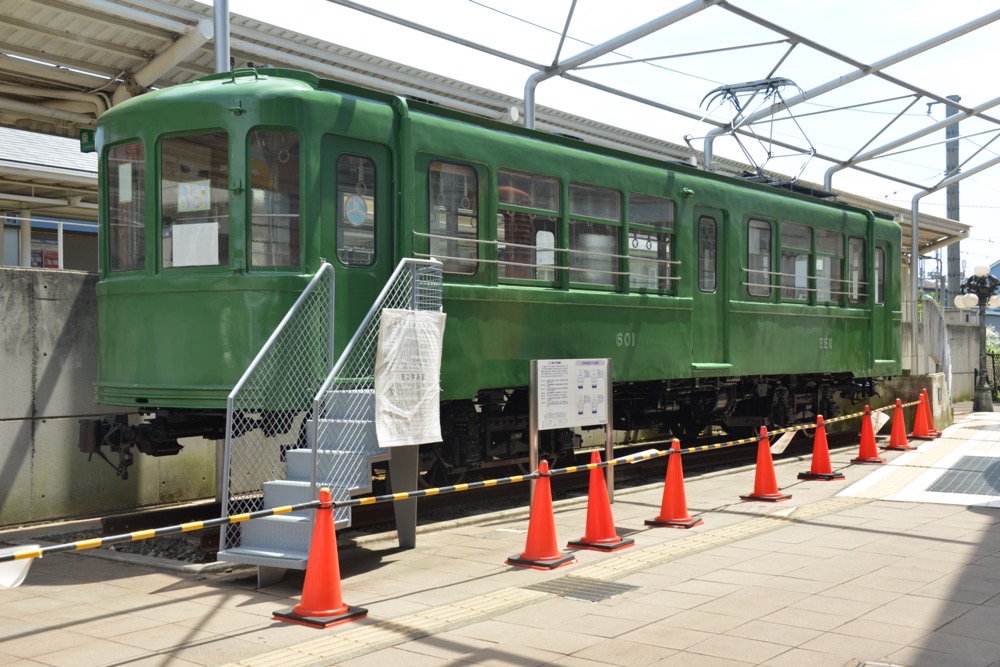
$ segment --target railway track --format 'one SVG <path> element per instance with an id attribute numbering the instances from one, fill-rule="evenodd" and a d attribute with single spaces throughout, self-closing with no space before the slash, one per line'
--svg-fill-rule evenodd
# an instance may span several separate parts
<path id="1" fill-rule="evenodd" d="M 495 487 L 477 489 L 457 503 L 454 494 L 426 496 L 419 499 L 419 512 L 421 523 L 432 523 L 527 506 L 527 484 L 509 484 Z M 175 508 L 156 508 L 104 518 L 101 522 L 102 537 L 169 525 L 215 518 L 221 515 L 219 502 L 207 502 Z M 685 454 L 684 465 L 686 477 L 755 463 L 757 446 L 750 444 Z M 362 535 L 394 530 L 393 508 L 391 502 L 352 508 L 352 527 L 343 534 Z M 615 466 L 616 489 L 663 481 L 667 458 L 660 458 L 634 465 Z M 586 495 L 589 484 L 589 473 L 581 473 L 552 477 L 552 492 L 555 499 Z M 208 558 L 218 549 L 218 528 L 191 532 L 184 539 L 198 543 L 196 548 Z M 776 455 L 775 460 L 811 454 L 812 438 L 797 436 L 784 454 Z M 850 432 L 827 434 L 830 450 L 857 446 L 857 435 Z M 651 448 L 666 449 L 670 442 L 656 442 L 615 448 L 615 456 L 623 456 Z M 576 454 L 574 460 L 561 460 L 554 463 L 558 467 L 588 463 L 590 451 Z M 482 479 L 517 473 L 500 469 L 483 470 Z M 701 438 L 695 444 L 699 446 L 723 442 L 726 438 Z M 131 545 L 140 550 L 141 541 Z"/>

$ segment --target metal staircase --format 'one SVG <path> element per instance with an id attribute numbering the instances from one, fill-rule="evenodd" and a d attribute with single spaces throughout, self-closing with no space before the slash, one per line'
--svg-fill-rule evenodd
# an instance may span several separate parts
<path id="1" fill-rule="evenodd" d="M 441 263 L 434 261 L 408 259 L 401 261 L 338 361 L 331 365 L 333 342 L 333 266 L 324 264 L 229 396 L 224 478 L 224 516 L 316 500 L 319 487 L 329 487 L 335 502 L 371 492 L 371 463 L 390 459 L 391 450 L 379 448 L 375 425 L 374 371 L 382 309 L 441 310 Z M 263 518 L 222 528 L 218 560 L 258 566 L 258 586 L 277 582 L 287 569 L 305 569 L 312 532 L 313 510 Z M 340 530 L 351 526 L 350 507 L 335 508 L 335 527 Z"/>

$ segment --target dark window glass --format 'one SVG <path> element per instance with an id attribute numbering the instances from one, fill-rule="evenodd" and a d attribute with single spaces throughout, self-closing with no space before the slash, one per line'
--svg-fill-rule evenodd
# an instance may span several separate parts
<path id="1" fill-rule="evenodd" d="M 520 206 L 553 212 L 559 212 L 559 182 L 556 178 L 506 169 L 500 169 L 498 173 L 498 192 L 500 204 L 504 204 Z"/>
<path id="2" fill-rule="evenodd" d="M 629 221 L 631 225 L 640 225 L 670 230 L 674 229 L 674 202 L 667 199 L 639 193 L 630 193 L 629 198 Z"/>
<path id="3" fill-rule="evenodd" d="M 344 265 L 362 267 L 372 266 L 376 259 L 375 235 L 376 231 L 376 174 L 375 165 L 371 158 L 365 156 L 350 154 L 341 154 L 337 160 L 337 257 Z"/>
<path id="4" fill-rule="evenodd" d="M 107 158 L 109 242 L 110 270 L 115 271 L 140 270 L 144 268 L 145 250 L 145 184 L 144 165 L 145 153 L 143 144 L 137 141 L 110 148 Z"/>
<path id="5" fill-rule="evenodd" d="M 848 260 L 848 297 L 851 303 L 863 303 L 866 292 L 865 269 L 865 243 L 863 239 L 853 237 L 849 239 Z"/>
<path id="6" fill-rule="evenodd" d="M 617 285 L 619 256 L 618 249 L 620 227 L 612 225 L 590 222 L 570 220 L 569 254 L 570 278 L 572 282 L 606 286 L 613 286 Z"/>
<path id="7" fill-rule="evenodd" d="M 475 273 L 479 259 L 478 230 L 478 175 L 473 167 L 438 161 L 429 164 L 429 215 L 430 255 L 443 263 L 444 273 L 469 274 Z"/>
<path id="8" fill-rule="evenodd" d="M 274 131 L 255 131 L 250 134 L 251 222 L 251 265 L 257 267 L 296 266 L 300 265 L 300 209 L 300 140 L 298 132 Z"/>
<path id="9" fill-rule="evenodd" d="M 803 225 L 792 223 L 782 223 L 781 228 L 782 254 L 781 277 L 782 288 L 781 295 L 782 299 L 804 302 L 809 301 L 809 282 L 810 274 L 809 267 L 811 252 L 811 229 Z"/>
<path id="10" fill-rule="evenodd" d="M 161 217 L 162 259 L 164 267 L 228 265 L 229 247 L 229 199 L 228 138 L 224 132 L 164 138 L 161 143 Z"/>
<path id="11" fill-rule="evenodd" d="M 771 292 L 771 260 L 772 238 L 771 223 L 763 220 L 751 219 L 748 224 L 748 290 L 750 295 L 757 296 L 769 296 Z"/>
<path id="12" fill-rule="evenodd" d="M 553 217 L 537 214 L 512 211 L 500 211 L 497 215 L 498 274 L 501 278 L 512 279 L 542 280 L 550 282 L 555 280 L 557 219 Z"/>
<path id="13" fill-rule="evenodd" d="M 817 229 L 817 249 L 815 273 L 816 278 L 817 302 L 839 302 L 843 290 L 842 274 L 843 254 L 843 234 L 829 230 Z"/>
<path id="14" fill-rule="evenodd" d="M 578 183 L 570 183 L 570 215 L 575 216 L 582 216 L 614 221 L 621 220 L 620 195 L 618 191 L 607 188 Z"/>
<path id="15" fill-rule="evenodd" d="M 876 304 L 885 304 L 885 252 L 883 248 L 876 248 L 875 256 Z"/>
<path id="16" fill-rule="evenodd" d="M 631 289 L 664 291 L 670 289 L 672 234 L 631 229 L 629 236 L 629 283 Z"/>
<path id="17" fill-rule="evenodd" d="M 700 291 L 709 292 L 715 291 L 717 270 L 716 266 L 717 248 L 716 221 L 709 217 L 701 217 L 699 221 L 698 262 L 698 283 Z"/>

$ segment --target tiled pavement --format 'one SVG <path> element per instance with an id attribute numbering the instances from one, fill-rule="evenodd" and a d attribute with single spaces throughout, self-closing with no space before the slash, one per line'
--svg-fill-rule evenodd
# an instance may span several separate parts
<path id="1" fill-rule="evenodd" d="M 291 609 L 302 590 L 301 574 L 258 592 L 247 573 L 181 574 L 75 553 L 49 556 L 35 563 L 22 587 L 0 591 L 0 665 L 281 665 L 335 664 L 348 666 L 543 665 L 579 666 L 704 665 L 833 666 L 869 664 L 1000 667 L 1000 481 L 1000 413 L 963 415 L 941 438 L 904 454 L 888 454 L 885 466 L 852 466 L 857 450 L 833 452 L 832 463 L 847 479 L 833 482 L 797 481 L 809 461 L 779 464 L 777 482 L 794 497 L 786 503 L 742 503 L 737 496 L 753 489 L 753 469 L 686 479 L 688 510 L 704 519 L 704 525 L 690 530 L 645 527 L 643 521 L 659 514 L 663 484 L 616 494 L 613 511 L 619 533 L 634 538 L 637 546 L 616 553 L 576 552 L 579 563 L 550 572 L 510 568 L 503 560 L 525 549 L 525 514 L 489 516 L 418 534 L 416 550 L 398 551 L 390 541 L 340 549 L 342 592 L 345 602 L 368 608 L 368 618 L 322 631 L 273 621 L 271 611 Z M 555 503 L 556 531 L 561 543 L 582 536 L 587 509 L 580 503 Z M 0 535 L 0 540 L 31 539 L 23 533 Z M 599 601 L 577 599 L 594 590 Z"/>

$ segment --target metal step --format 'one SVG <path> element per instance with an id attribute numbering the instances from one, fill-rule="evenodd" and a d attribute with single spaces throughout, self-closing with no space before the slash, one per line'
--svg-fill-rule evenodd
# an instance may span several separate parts
<path id="1" fill-rule="evenodd" d="M 319 429 L 319 449 L 343 451 L 351 451 L 364 454 L 371 457 L 386 457 L 378 460 L 387 460 L 388 456 L 386 450 L 379 447 L 376 427 L 374 419 L 329 418 L 320 420 Z M 312 426 L 310 422 L 308 429 L 310 446 L 312 443 Z"/>
<path id="2" fill-rule="evenodd" d="M 291 480 L 272 480 L 264 483 L 263 507 L 272 508 L 309 502 L 316 499 L 318 494 L 314 493 L 310 482 Z M 335 527 L 339 529 L 349 527 L 351 523 L 351 516 L 350 507 L 334 507 L 334 514 Z M 338 488 L 332 488 L 331 493 L 333 500 L 346 500 L 351 496 L 346 489 Z M 311 518 L 311 510 L 300 510 L 279 516 L 302 517 Z"/>
<path id="3" fill-rule="evenodd" d="M 287 549 L 276 550 L 246 546 L 241 546 L 217 552 L 217 561 L 275 568 L 305 570 L 308 562 L 308 550 L 304 551 L 291 550 Z"/>
<path id="4" fill-rule="evenodd" d="M 321 485 L 328 485 L 333 489 L 340 488 L 348 490 L 350 496 L 371 492 L 371 471 L 368 457 L 361 453 L 340 451 L 321 450 L 316 453 L 316 480 Z M 312 480 L 313 462 L 313 455 L 310 449 L 287 450 L 285 457 L 287 480 L 308 482 Z"/>
<path id="5" fill-rule="evenodd" d="M 328 417 L 345 418 L 374 421 L 375 417 L 375 395 L 373 389 L 354 389 L 350 390 L 332 390 L 327 393 L 325 404 L 326 411 L 324 415 Z"/>

